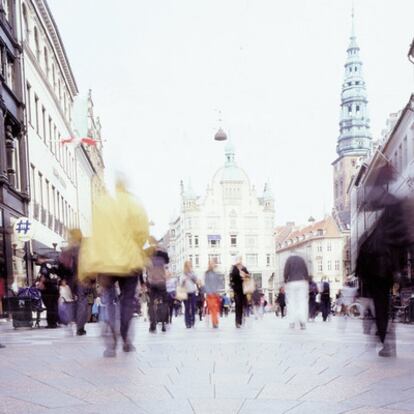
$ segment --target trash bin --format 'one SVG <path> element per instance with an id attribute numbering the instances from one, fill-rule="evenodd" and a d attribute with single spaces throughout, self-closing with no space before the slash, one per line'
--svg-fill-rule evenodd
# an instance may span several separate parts
<path id="1" fill-rule="evenodd" d="M 9 297 L 7 301 L 8 301 L 8 310 L 12 316 L 12 323 L 14 328 L 23 327 L 33 327 L 32 306 L 32 299 L 29 297 Z"/>

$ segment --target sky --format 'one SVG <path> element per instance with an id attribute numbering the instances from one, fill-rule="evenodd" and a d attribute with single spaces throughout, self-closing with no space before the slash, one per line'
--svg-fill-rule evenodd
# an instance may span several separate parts
<path id="1" fill-rule="evenodd" d="M 318 219 L 332 211 L 332 164 L 336 157 L 336 141 L 339 134 L 339 107 L 346 55 L 351 29 L 352 0 L 117 0 L 48 0 L 63 40 L 81 95 L 92 89 L 96 115 L 100 116 L 103 129 L 107 182 L 111 183 L 116 172 L 121 172 L 128 178 L 132 192 L 141 200 L 154 224 L 153 233 L 161 237 L 180 208 L 180 180 L 190 181 L 196 193 L 202 197 L 215 172 L 224 162 L 224 143 L 214 141 L 214 134 L 221 125 L 236 148 L 236 163 L 245 170 L 260 195 L 267 180 L 274 192 L 276 225 L 291 221 L 304 224 L 311 215 Z M 368 94 L 372 135 L 379 139 L 389 114 L 404 107 L 414 89 L 414 68 L 407 58 L 409 46 L 414 37 L 414 0 L 354 0 L 356 33 L 362 59 Z"/>

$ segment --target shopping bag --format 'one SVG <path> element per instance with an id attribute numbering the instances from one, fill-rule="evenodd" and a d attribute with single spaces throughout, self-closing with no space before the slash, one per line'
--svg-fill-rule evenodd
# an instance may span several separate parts
<path id="1" fill-rule="evenodd" d="M 178 285 L 176 291 L 176 299 L 180 301 L 186 300 L 188 298 L 188 294 L 186 289 L 184 286 Z"/>
<path id="2" fill-rule="evenodd" d="M 255 290 L 255 284 L 253 278 L 249 277 L 245 277 L 243 281 L 243 292 L 245 295 L 250 294 L 252 294 Z"/>

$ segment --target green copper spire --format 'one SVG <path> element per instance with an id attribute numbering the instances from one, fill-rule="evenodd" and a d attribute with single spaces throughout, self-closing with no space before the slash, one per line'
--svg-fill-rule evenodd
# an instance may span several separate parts
<path id="1" fill-rule="evenodd" d="M 340 134 L 337 145 L 337 152 L 339 156 L 348 155 L 365 156 L 370 150 L 372 146 L 372 139 L 370 131 L 370 123 L 367 106 L 368 102 L 366 90 L 366 86 L 362 71 L 363 64 L 359 54 L 360 49 L 357 43 L 355 32 L 355 22 L 354 7 L 352 7 L 352 25 L 350 41 L 347 51 L 347 57 L 345 65 L 345 73 L 341 97 Z"/>

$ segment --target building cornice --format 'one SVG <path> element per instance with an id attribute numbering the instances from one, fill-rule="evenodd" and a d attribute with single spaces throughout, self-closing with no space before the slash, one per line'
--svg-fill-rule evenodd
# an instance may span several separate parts
<path id="1" fill-rule="evenodd" d="M 71 135 L 73 135 L 73 131 L 71 126 L 66 117 L 61 107 L 61 105 L 55 93 L 48 80 L 45 76 L 42 69 L 30 48 L 25 41 L 24 44 L 24 51 L 27 57 L 28 57 L 38 73 L 49 92 L 51 96 L 55 103 L 55 105 L 67 129 Z"/>
<path id="2" fill-rule="evenodd" d="M 34 3 L 39 11 L 42 19 L 45 23 L 47 32 L 50 36 L 59 61 L 64 74 L 65 81 L 67 84 L 72 96 L 76 96 L 79 92 L 72 69 L 71 68 L 57 25 L 54 19 L 46 0 L 32 0 L 32 3 Z"/>

